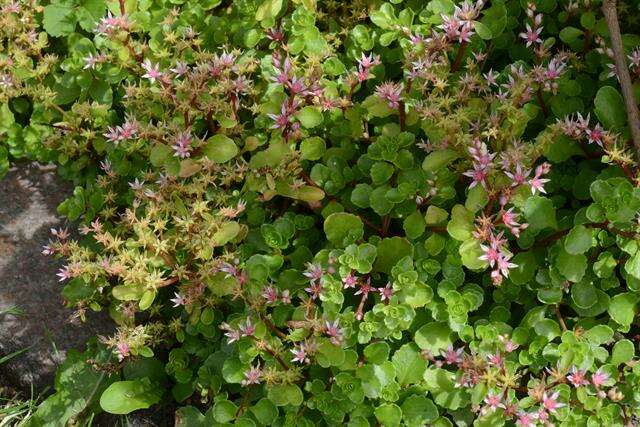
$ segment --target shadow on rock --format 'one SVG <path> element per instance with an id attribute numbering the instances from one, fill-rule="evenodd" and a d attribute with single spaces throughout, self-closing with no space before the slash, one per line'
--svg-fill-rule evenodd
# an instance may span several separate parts
<path id="1" fill-rule="evenodd" d="M 38 392 L 53 385 L 55 370 L 64 358 L 67 349 L 83 349 L 88 338 L 98 333 L 107 334 L 114 328 L 105 313 L 88 313 L 88 321 L 83 324 L 73 324 L 68 321 L 73 310 L 65 308 L 60 295 L 62 286 L 57 280 L 56 273 L 61 263 L 41 254 L 42 248 L 49 240 L 51 228 L 65 225 L 56 212 L 56 206 L 71 194 L 72 188 L 57 177 L 53 168 L 34 164 L 27 164 L 14 167 L 0 183 L 0 314 L 0 351 L 0 357 L 25 349 L 23 353 L 4 364 L 0 370 L 0 385 L 9 386 L 28 394 L 32 385 Z"/>

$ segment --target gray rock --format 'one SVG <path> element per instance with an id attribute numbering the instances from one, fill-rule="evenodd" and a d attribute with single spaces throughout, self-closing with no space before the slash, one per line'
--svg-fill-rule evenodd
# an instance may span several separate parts
<path id="1" fill-rule="evenodd" d="M 86 324 L 72 324 L 68 321 L 72 311 L 64 307 L 60 296 L 61 286 L 55 274 L 60 266 L 60 262 L 41 254 L 42 248 L 49 240 L 51 228 L 66 225 L 56 212 L 57 205 L 71 194 L 72 187 L 57 177 L 54 168 L 33 164 L 25 164 L 13 168 L 4 179 L 0 180 L 0 357 L 24 349 L 28 350 L 0 366 L 0 385 L 9 386 L 29 394 L 32 384 L 37 392 L 52 386 L 56 367 L 64 360 L 67 349 L 84 349 L 86 340 L 97 333 L 105 334 L 112 329 L 110 320 L 103 314 L 90 316 Z M 23 314 L 12 314 L 5 312 L 14 306 Z"/>

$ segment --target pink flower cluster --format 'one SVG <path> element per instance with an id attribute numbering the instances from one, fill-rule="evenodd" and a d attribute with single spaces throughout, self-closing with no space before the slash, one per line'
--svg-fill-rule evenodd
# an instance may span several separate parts
<path id="1" fill-rule="evenodd" d="M 610 376 L 600 368 L 595 372 L 591 376 L 591 380 L 587 379 L 587 370 L 581 370 L 574 366 L 571 368 L 569 373 L 566 377 L 569 382 L 573 387 L 577 388 L 583 386 L 593 385 L 597 390 L 604 386 L 606 382 L 610 379 Z"/>
<path id="2" fill-rule="evenodd" d="M 463 175 L 472 178 L 472 182 L 468 188 L 472 188 L 479 184 L 486 188 L 487 185 L 486 180 L 494 166 L 493 161 L 495 154 L 489 153 L 487 146 L 485 143 L 476 138 L 472 143 L 468 150 L 472 157 L 473 169 L 463 173 Z"/>
<path id="3" fill-rule="evenodd" d="M 339 324 L 339 320 L 337 318 L 334 322 L 326 321 L 325 324 L 325 334 L 329 337 L 332 344 L 337 345 L 341 345 L 342 343 L 344 333 L 342 329 Z"/>
<path id="4" fill-rule="evenodd" d="M 592 128 L 590 125 L 590 115 L 588 114 L 584 118 L 579 112 L 575 117 L 568 116 L 562 121 L 558 120 L 558 123 L 562 132 L 569 137 L 576 140 L 587 139 L 588 143 L 598 145 L 604 148 L 604 142 L 606 138 L 610 136 L 609 132 L 603 129 L 601 125 L 597 123 Z"/>
<path id="5" fill-rule="evenodd" d="M 292 120 L 293 117 L 300 107 L 310 99 L 319 99 L 323 98 L 324 91 L 318 80 L 308 83 L 301 77 L 297 77 L 294 72 L 293 65 L 289 57 L 282 59 L 277 51 L 272 54 L 272 62 L 276 73 L 272 80 L 283 87 L 288 96 L 281 106 L 280 114 L 267 114 L 274 122 L 271 128 L 281 130 L 285 138 L 289 139 L 299 135 L 300 123 Z M 325 99 L 322 104 L 325 109 L 333 107 L 333 103 Z"/>
<path id="6" fill-rule="evenodd" d="M 263 373 L 259 365 L 257 366 L 251 366 L 248 370 L 244 372 L 244 378 L 241 382 L 241 386 L 246 386 L 260 384 Z"/>
<path id="7" fill-rule="evenodd" d="M 105 54 L 99 53 L 95 55 L 94 56 L 91 52 L 87 57 L 84 58 L 85 65 L 84 65 L 83 69 L 94 69 L 96 65 L 104 62 L 107 60 L 107 56 Z"/>
<path id="8" fill-rule="evenodd" d="M 304 290 L 310 294 L 310 298 L 314 300 L 318 298 L 322 294 L 323 288 L 321 280 L 324 272 L 320 264 L 314 263 L 307 263 L 307 270 L 302 274 L 309 279 L 310 285 Z"/>
<path id="9" fill-rule="evenodd" d="M 190 157 L 192 149 L 191 142 L 192 137 L 190 131 L 184 131 L 178 133 L 175 137 L 172 147 L 174 150 L 174 157 L 185 158 Z"/>
<path id="10" fill-rule="evenodd" d="M 279 301 L 285 304 L 291 303 L 291 297 L 290 292 L 287 288 L 280 293 L 276 287 L 272 286 L 267 286 L 262 289 L 262 297 L 265 299 L 267 304 L 274 304 Z"/>
<path id="11" fill-rule="evenodd" d="M 252 324 L 251 319 L 248 318 L 244 324 L 239 324 L 237 328 L 233 328 L 226 322 L 221 324 L 220 328 L 226 332 L 224 334 L 227 338 L 228 345 L 244 337 L 252 337 L 255 332 L 255 326 Z"/>
<path id="12" fill-rule="evenodd" d="M 129 118 L 120 126 L 108 127 L 108 132 L 102 135 L 109 141 L 117 145 L 121 142 L 131 139 L 136 139 L 138 136 L 139 128 L 139 124 L 134 118 Z"/>
<path id="13" fill-rule="evenodd" d="M 114 16 L 109 10 L 106 17 L 101 18 L 94 30 L 96 34 L 103 35 L 109 37 L 113 36 L 117 31 L 122 30 L 127 31 L 131 27 L 131 23 L 127 15 Z"/>
<path id="14" fill-rule="evenodd" d="M 526 31 L 519 34 L 520 37 L 526 41 L 526 46 L 529 47 L 533 45 L 537 48 L 542 42 L 542 40 L 540 37 L 543 27 L 541 26 L 542 22 L 543 16 L 542 14 L 535 14 L 536 9 L 536 5 L 533 3 L 529 3 L 526 11 L 528 18 L 532 20 L 532 26 L 528 22 L 526 25 Z"/>
<path id="15" fill-rule="evenodd" d="M 376 55 L 371 54 L 367 56 L 363 52 L 361 57 L 358 61 L 358 66 L 357 77 L 359 82 L 361 83 L 371 77 L 370 73 L 370 69 L 374 66 L 380 64 L 380 57 Z"/>
<path id="16" fill-rule="evenodd" d="M 317 345 L 315 341 L 311 340 L 312 341 L 307 341 L 296 344 L 293 349 L 290 349 L 290 351 L 293 355 L 292 362 L 295 362 L 303 364 L 310 364 L 310 358 L 317 350 Z"/>
<path id="17" fill-rule="evenodd" d="M 226 277 L 233 277 L 237 279 L 240 284 L 244 284 L 249 279 L 245 271 L 241 269 L 235 264 L 225 263 L 218 269 L 222 272 L 226 273 Z"/>
<path id="18" fill-rule="evenodd" d="M 495 285 L 500 285 L 504 278 L 508 277 L 509 273 L 509 269 L 517 267 L 517 265 L 509 261 L 513 255 L 507 250 L 507 240 L 503 238 L 503 233 L 501 232 L 495 236 L 492 232 L 489 236 L 489 244 L 485 245 L 481 244 L 480 246 L 483 252 L 479 259 L 487 262 L 492 269 L 491 278 Z"/>
<path id="19" fill-rule="evenodd" d="M 160 71 L 160 64 L 156 63 L 156 64 L 152 63 L 149 59 L 145 59 L 141 66 L 145 72 L 142 76 L 142 78 L 148 79 L 151 83 L 155 83 L 156 80 L 161 80 L 166 75 Z"/>
<path id="20" fill-rule="evenodd" d="M 402 100 L 401 94 L 403 90 L 403 86 L 401 83 L 391 82 L 386 82 L 377 86 L 375 90 L 375 94 L 383 100 L 387 101 L 389 108 L 395 109 L 399 108 L 399 104 Z"/>
<path id="21" fill-rule="evenodd" d="M 456 41 L 460 43 L 465 43 L 469 42 L 471 37 L 474 33 L 474 21 L 478 16 L 484 4 L 484 0 L 479 0 L 474 3 L 466 0 L 459 6 L 455 6 L 455 8 L 453 16 L 441 15 L 443 22 L 439 27 L 444 31 L 446 38 L 450 41 Z"/>
<path id="22" fill-rule="evenodd" d="M 541 89 L 552 92 L 553 94 L 557 94 L 558 86 L 558 81 L 564 72 L 566 67 L 565 63 L 562 59 L 555 57 L 550 60 L 545 66 L 539 65 L 534 66 L 533 70 L 533 75 L 534 81 L 540 85 Z"/>

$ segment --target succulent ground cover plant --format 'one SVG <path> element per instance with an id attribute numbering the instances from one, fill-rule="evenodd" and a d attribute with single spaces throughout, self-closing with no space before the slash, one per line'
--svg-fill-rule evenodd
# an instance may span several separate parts
<path id="1" fill-rule="evenodd" d="M 637 3 L 618 4 L 622 48 L 611 41 L 610 8 L 604 15 L 598 1 L 477 2 L 258 0 L 147 1 L 57 0 L 50 3 L 4 2 L 2 18 L 0 158 L 56 161 L 62 174 L 76 183 L 75 193 L 58 207 L 79 228 L 80 240 L 57 228 L 42 253 L 66 260 L 59 273 L 62 297 L 80 321 L 88 311 L 106 310 L 117 324 L 116 334 L 91 341 L 84 353 L 71 353 L 57 375 L 55 391 L 26 423 L 37 426 L 88 423 L 98 413 L 126 414 L 155 405 L 176 406 L 175 425 L 432 425 L 437 426 L 636 425 L 639 415 L 638 306 L 640 299 L 640 192 L 633 112 L 626 108 L 640 84 L 640 40 Z"/>

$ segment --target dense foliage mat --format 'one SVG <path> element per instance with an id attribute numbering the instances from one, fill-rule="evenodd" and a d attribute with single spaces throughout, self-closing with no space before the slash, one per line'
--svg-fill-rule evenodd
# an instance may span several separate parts
<path id="1" fill-rule="evenodd" d="M 74 195 L 60 205 L 59 212 L 80 225 L 78 241 L 65 229 L 56 230 L 43 252 L 67 260 L 59 274 L 62 297 L 80 320 L 87 311 L 107 310 L 118 326 L 115 335 L 94 339 L 83 353 L 71 353 L 57 375 L 54 392 L 28 422 L 35 426 L 85 424 L 101 411 L 123 415 L 158 404 L 176 408 L 175 423 L 180 426 L 238 425 L 529 426 L 637 425 L 640 402 L 640 366 L 638 356 L 640 285 L 640 175 L 626 111 L 608 28 L 599 1 L 513 0 L 455 4 L 452 0 L 331 1 L 313 0 L 54 0 L 3 2 L 0 19 L 0 174 L 15 160 L 26 159 L 57 162 L 61 175 L 75 182 Z M 618 4 L 627 75 L 640 93 L 640 5 L 635 1 Z"/>

